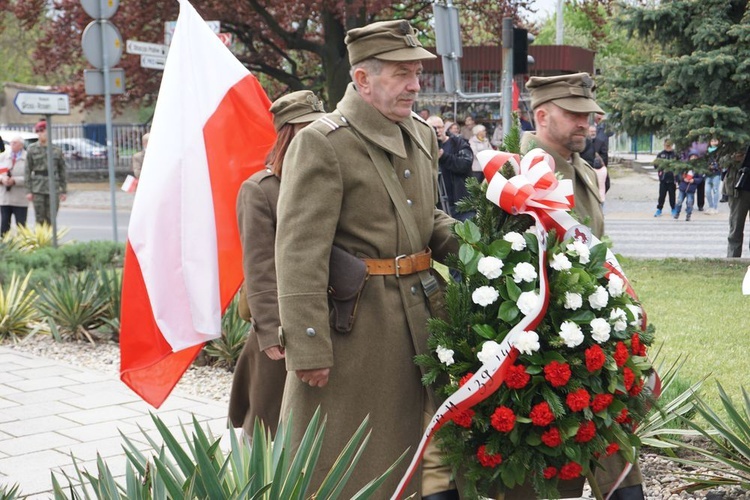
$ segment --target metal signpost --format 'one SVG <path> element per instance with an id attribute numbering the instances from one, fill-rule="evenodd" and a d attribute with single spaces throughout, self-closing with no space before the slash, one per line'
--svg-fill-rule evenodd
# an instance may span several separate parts
<path id="1" fill-rule="evenodd" d="M 107 159 L 110 184 L 113 236 L 114 242 L 118 243 L 115 190 L 114 154 L 111 111 L 112 73 L 119 70 L 113 67 L 119 62 L 123 52 L 123 45 L 121 35 L 115 26 L 107 20 L 115 14 L 119 5 L 119 0 L 81 0 L 82 7 L 91 17 L 96 18 L 84 30 L 82 38 L 82 45 L 84 54 L 89 63 L 101 71 L 101 80 L 105 101 L 106 132 L 107 140 Z M 97 72 L 84 73 L 85 83 L 91 83 L 87 87 L 87 93 L 93 93 L 99 81 Z M 115 75 L 115 84 L 119 79 L 120 87 L 124 92 L 124 71 Z"/>
<path id="2" fill-rule="evenodd" d="M 27 92 L 18 92 L 14 100 L 14 105 L 21 114 L 44 114 L 47 126 L 47 170 L 49 189 L 53 247 L 57 247 L 57 229 L 56 218 L 58 202 L 56 180 L 53 163 L 52 144 L 52 115 L 70 115 L 69 94 L 57 93 Z"/>

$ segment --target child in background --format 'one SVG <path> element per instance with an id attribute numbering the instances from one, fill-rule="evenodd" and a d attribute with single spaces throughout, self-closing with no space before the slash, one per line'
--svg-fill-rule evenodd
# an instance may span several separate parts
<path id="1" fill-rule="evenodd" d="M 669 204 L 673 214 L 675 209 L 675 196 L 676 186 L 674 173 L 662 167 L 658 169 L 659 187 L 659 192 L 656 210 L 654 217 L 661 217 L 665 199 L 669 195 Z M 668 160 L 674 160 L 676 157 L 671 139 L 664 140 L 664 149 L 657 155 L 657 159 Z"/>
<path id="2" fill-rule="evenodd" d="M 690 221 L 694 203 L 695 195 L 697 188 L 703 181 L 703 174 L 695 173 L 693 169 L 684 170 L 680 175 L 679 190 L 679 194 L 676 206 L 672 213 L 674 220 L 679 219 L 683 201 L 686 200 L 686 221 Z M 697 153 L 691 153 L 689 157 L 689 161 L 693 161 L 698 159 Z"/>

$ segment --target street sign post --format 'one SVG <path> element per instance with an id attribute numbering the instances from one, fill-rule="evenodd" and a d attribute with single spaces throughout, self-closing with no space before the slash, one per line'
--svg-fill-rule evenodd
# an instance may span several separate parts
<path id="1" fill-rule="evenodd" d="M 81 4 L 85 12 L 91 17 L 95 19 L 110 19 L 115 13 L 119 6 L 119 0 L 81 0 Z"/>
<path id="2" fill-rule="evenodd" d="M 118 30 L 111 22 L 104 20 L 92 21 L 85 29 L 82 36 L 82 46 L 85 58 L 95 67 L 101 69 L 105 67 L 112 68 L 119 62 L 123 52 L 123 45 L 121 36 Z"/>
<path id="3" fill-rule="evenodd" d="M 87 69 L 84 72 L 84 82 L 86 95 L 105 95 L 104 74 L 103 70 Z M 125 73 L 123 68 L 115 68 L 108 71 L 109 80 L 110 94 L 117 95 L 125 93 Z"/>
<path id="4" fill-rule="evenodd" d="M 165 45 L 133 40 L 127 40 L 126 45 L 126 53 L 131 54 L 146 56 L 167 57 L 168 47 L 169 46 Z"/>
<path id="5" fill-rule="evenodd" d="M 60 93 L 22 92 L 18 92 L 14 100 L 14 105 L 21 114 L 70 115 L 70 110 L 69 98 L 68 94 Z"/>

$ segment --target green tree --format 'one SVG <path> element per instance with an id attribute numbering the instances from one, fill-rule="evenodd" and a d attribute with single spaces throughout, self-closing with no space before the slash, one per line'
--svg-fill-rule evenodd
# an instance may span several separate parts
<path id="1" fill-rule="evenodd" d="M 750 141 L 750 17 L 747 0 L 671 0 L 649 7 L 628 7 L 623 12 L 620 23 L 630 34 L 659 48 L 657 55 L 647 62 L 615 69 L 606 76 L 608 92 L 607 102 L 614 111 L 612 118 L 629 134 L 655 133 L 671 137 L 679 148 L 685 148 L 695 141 L 707 141 L 710 136 L 717 136 L 733 150 Z"/>
<path id="2" fill-rule="evenodd" d="M 0 73 L 2 81 L 26 84 L 38 84 L 42 82 L 42 78 L 34 73 L 32 62 L 32 54 L 40 35 L 40 30 L 27 30 L 21 25 L 13 14 L 0 8 L 0 54 Z"/>

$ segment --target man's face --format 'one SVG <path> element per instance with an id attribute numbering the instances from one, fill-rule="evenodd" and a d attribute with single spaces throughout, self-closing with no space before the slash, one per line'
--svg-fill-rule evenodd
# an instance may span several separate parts
<path id="1" fill-rule="evenodd" d="M 12 139 L 10 142 L 11 151 L 14 153 L 17 153 L 23 149 L 23 143 L 21 140 L 17 139 Z"/>
<path id="2" fill-rule="evenodd" d="M 588 132 L 588 137 L 591 139 L 595 139 L 596 137 L 597 131 L 596 126 L 590 126 Z"/>
<path id="3" fill-rule="evenodd" d="M 445 134 L 445 128 L 443 120 L 439 117 L 435 116 L 432 116 L 427 119 L 427 123 L 433 127 L 439 140 L 444 142 L 447 138 Z"/>
<path id="4" fill-rule="evenodd" d="M 382 70 L 378 75 L 369 74 L 368 98 L 365 99 L 385 116 L 396 123 L 410 117 L 412 108 L 417 98 L 420 89 L 419 78 L 422 72 L 422 65 L 421 61 L 397 62 L 391 62 L 385 61 Z"/>
<path id="5" fill-rule="evenodd" d="M 589 113 L 578 113 L 565 110 L 552 103 L 548 103 L 539 108 L 537 115 L 538 134 L 542 140 L 555 146 L 558 152 L 565 157 L 569 157 L 571 153 L 584 151 L 588 129 L 588 123 Z"/>
<path id="6" fill-rule="evenodd" d="M 45 130 L 41 130 L 37 132 L 39 142 L 43 145 L 47 143 L 47 133 L 46 128 Z"/>

